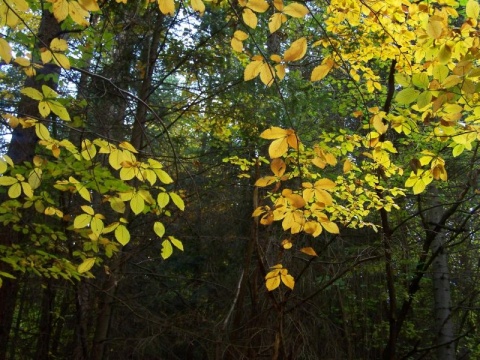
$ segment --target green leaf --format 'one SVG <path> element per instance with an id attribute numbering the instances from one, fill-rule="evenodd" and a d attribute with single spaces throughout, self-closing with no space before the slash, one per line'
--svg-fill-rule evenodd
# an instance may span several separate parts
<path id="1" fill-rule="evenodd" d="M 84 273 L 88 271 L 92 268 L 95 263 L 96 258 L 87 258 L 77 267 L 77 271 L 80 273 Z"/>
<path id="2" fill-rule="evenodd" d="M 182 211 L 184 211 L 185 207 L 183 199 L 177 194 L 173 192 L 171 192 L 169 193 L 170 197 L 175 205 Z"/>
<path id="3" fill-rule="evenodd" d="M 417 100 L 419 93 L 418 91 L 412 88 L 407 88 L 402 90 L 397 94 L 395 98 L 398 103 L 402 105 L 407 105 Z"/>
<path id="4" fill-rule="evenodd" d="M 161 239 L 165 233 L 165 229 L 164 225 L 160 222 L 159 223 L 158 221 L 154 223 L 154 231 Z"/>
<path id="5" fill-rule="evenodd" d="M 422 73 L 415 73 L 412 77 L 412 83 L 416 86 L 422 89 L 427 89 L 429 85 L 429 80 L 428 75 L 424 72 L 420 72 Z"/>
<path id="6" fill-rule="evenodd" d="M 168 240 L 164 240 L 162 243 L 161 257 L 164 259 L 165 259 L 169 258 L 172 254 L 173 252 L 173 248 L 171 242 Z"/>

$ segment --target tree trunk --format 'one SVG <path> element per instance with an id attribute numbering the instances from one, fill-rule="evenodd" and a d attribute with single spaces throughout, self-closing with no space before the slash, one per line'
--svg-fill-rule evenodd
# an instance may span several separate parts
<path id="1" fill-rule="evenodd" d="M 0 286 L 0 360 L 5 359 L 8 346 L 9 338 L 16 302 L 19 286 L 17 280 L 5 279 L 1 288 Z M 37 138 L 33 127 L 24 129 L 20 126 L 14 129 L 7 154 L 15 164 L 20 164 L 33 158 L 37 142 Z M 48 10 L 44 10 L 37 36 L 36 51 L 34 51 L 34 60 L 38 59 L 38 49 L 50 43 L 54 36 L 60 32 L 61 28 L 54 16 Z M 38 110 L 38 101 L 23 95 L 18 105 L 17 113 L 19 117 L 28 117 L 39 118 L 41 117 Z M 2 228 L 0 238 L 0 244 L 8 248 L 14 243 L 19 244 L 23 242 L 22 236 L 18 233 L 7 227 Z M 42 84 L 46 84 L 55 90 L 56 86 L 53 80 L 46 81 L 44 80 L 38 81 L 36 77 L 30 77 L 25 82 L 25 87 L 32 87 L 40 89 Z M 58 66 L 46 65 L 42 68 L 37 70 L 38 75 L 51 75 L 60 72 Z M 0 261 L 0 271 L 10 272 L 10 268 L 4 263 Z M 4 201 L 5 197 L 1 197 L 0 202 Z"/>
<path id="2" fill-rule="evenodd" d="M 453 360 L 456 358 L 454 341 L 455 337 L 452 317 L 451 300 L 450 279 L 448 263 L 448 256 L 445 248 L 447 241 L 447 235 L 444 229 L 436 234 L 431 246 L 432 255 L 436 257 L 432 264 L 432 272 L 434 303 L 435 325 L 437 336 L 436 342 L 437 348 L 437 360 Z M 439 198 L 437 188 L 433 186 L 432 193 L 433 197 L 432 202 L 433 209 L 431 210 L 430 219 L 433 224 L 438 224 L 441 220 L 443 212 Z"/>

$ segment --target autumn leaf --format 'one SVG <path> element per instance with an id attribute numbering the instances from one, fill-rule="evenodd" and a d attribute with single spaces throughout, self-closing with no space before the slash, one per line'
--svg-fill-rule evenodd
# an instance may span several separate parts
<path id="1" fill-rule="evenodd" d="M 88 258 L 84 260 L 77 268 L 78 273 L 82 274 L 83 273 L 88 272 L 94 266 L 96 259 L 97 258 Z"/>
<path id="2" fill-rule="evenodd" d="M 291 16 L 295 18 L 302 18 L 308 14 L 309 10 L 302 4 L 297 2 L 293 2 L 283 8 L 283 13 L 287 15 Z"/>
<path id="3" fill-rule="evenodd" d="M 293 42 L 289 48 L 285 51 L 284 56 L 284 60 L 287 62 L 297 61 L 301 59 L 305 56 L 307 48 L 307 42 L 305 37 L 303 37 Z"/>

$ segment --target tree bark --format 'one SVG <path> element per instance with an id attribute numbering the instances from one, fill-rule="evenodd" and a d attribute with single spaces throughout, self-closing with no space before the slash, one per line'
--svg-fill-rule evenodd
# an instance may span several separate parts
<path id="1" fill-rule="evenodd" d="M 453 360 L 456 358 L 455 349 L 455 334 L 454 325 L 452 319 L 450 280 L 450 275 L 448 263 L 448 255 L 445 247 L 447 243 L 447 234 L 443 228 L 436 235 L 431 245 L 432 256 L 435 256 L 432 266 L 432 274 L 434 302 L 435 325 L 437 336 L 436 342 L 437 348 L 437 360 Z M 433 197 L 432 202 L 433 209 L 431 210 L 430 217 L 432 224 L 438 224 L 441 220 L 443 212 L 440 201 L 437 188 L 433 187 L 431 193 Z"/>
<path id="2" fill-rule="evenodd" d="M 9 339 L 19 286 L 17 280 L 4 279 L 2 288 L 0 286 L 0 360 L 5 359 L 8 346 Z M 20 164 L 26 161 L 33 159 L 37 142 L 37 138 L 33 127 L 24 129 L 20 126 L 14 129 L 7 154 L 15 164 Z M 41 21 L 37 36 L 37 41 L 34 53 L 34 60 L 38 59 L 38 52 L 40 48 L 50 44 L 51 40 L 60 32 L 61 28 L 54 16 L 47 10 L 43 10 Z M 26 117 L 41 118 L 38 109 L 38 101 L 22 95 L 17 108 L 18 117 Z M 14 243 L 19 244 L 23 242 L 22 236 L 8 227 L 3 227 L 0 236 L 0 244 L 8 248 Z M 43 84 L 55 89 L 56 85 L 53 80 L 37 80 L 37 77 L 26 78 L 24 86 L 40 89 Z M 46 65 L 36 71 L 40 75 L 51 75 L 58 74 L 60 70 L 57 66 L 50 65 Z M 0 271 L 9 272 L 12 270 L 4 263 L 0 261 Z M 5 198 L 1 198 L 0 202 L 4 202 Z"/>

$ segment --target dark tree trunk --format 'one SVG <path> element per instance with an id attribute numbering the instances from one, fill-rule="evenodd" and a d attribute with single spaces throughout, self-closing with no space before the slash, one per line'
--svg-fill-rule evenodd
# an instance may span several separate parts
<path id="1" fill-rule="evenodd" d="M 5 279 L 3 285 L 0 289 L 0 360 L 6 358 L 6 353 L 8 346 L 9 339 L 19 286 L 16 280 Z M 19 126 L 13 130 L 12 139 L 7 154 L 11 158 L 15 164 L 20 164 L 26 161 L 30 161 L 34 157 L 37 138 L 33 127 L 24 129 Z M 40 27 L 37 36 L 36 52 L 40 48 L 50 44 L 50 41 L 61 31 L 60 26 L 54 17 L 48 10 L 44 10 L 42 16 Z M 19 117 L 27 117 L 40 118 L 37 101 L 23 95 L 19 103 L 17 111 Z M 0 231 L 0 244 L 8 248 L 14 243 L 18 244 L 23 242 L 23 238 L 9 227 L 3 227 Z M 52 88 L 56 88 L 55 84 L 52 80 L 46 81 L 38 81 L 36 77 L 32 77 L 25 81 L 25 87 L 32 87 L 40 89 L 42 84 L 46 84 Z M 58 67 L 51 65 L 46 65 L 42 69 L 38 69 L 37 73 L 44 75 L 53 75 L 59 72 Z M 0 261 L 0 271 L 9 272 L 12 270 L 4 263 Z M 4 197 L 0 201 L 5 201 Z"/>

